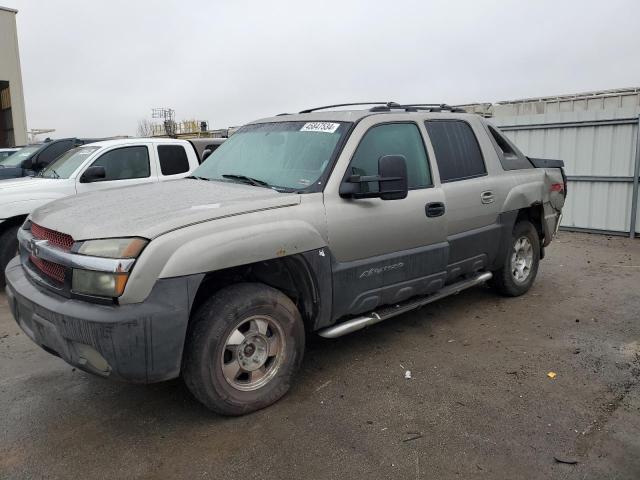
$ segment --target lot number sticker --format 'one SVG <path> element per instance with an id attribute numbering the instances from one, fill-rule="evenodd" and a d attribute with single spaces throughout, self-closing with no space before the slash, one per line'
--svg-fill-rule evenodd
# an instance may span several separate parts
<path id="1" fill-rule="evenodd" d="M 309 122 L 304 125 L 300 130 L 306 132 L 314 132 L 333 133 L 337 130 L 340 125 L 339 123 L 323 122 Z"/>

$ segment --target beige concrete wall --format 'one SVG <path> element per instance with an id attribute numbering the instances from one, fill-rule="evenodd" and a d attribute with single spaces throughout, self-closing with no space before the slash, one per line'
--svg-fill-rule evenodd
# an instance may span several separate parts
<path id="1" fill-rule="evenodd" d="M 0 6 L 0 81 L 9 81 L 13 122 L 15 144 L 19 145 L 23 145 L 27 143 L 27 131 L 23 89 L 18 44 L 16 21 L 16 17 L 17 11 L 5 8 Z"/>

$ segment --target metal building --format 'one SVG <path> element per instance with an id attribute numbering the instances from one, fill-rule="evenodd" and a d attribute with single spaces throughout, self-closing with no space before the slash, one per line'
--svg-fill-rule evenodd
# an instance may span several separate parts
<path id="1" fill-rule="evenodd" d="M 16 18 L 17 11 L 0 6 L 0 147 L 8 147 L 18 145 L 23 145 L 27 143 L 26 119 L 17 35 Z"/>
<path id="2" fill-rule="evenodd" d="M 469 110 L 492 117 L 491 121 L 500 127 L 526 155 L 535 157 L 558 158 L 564 160 L 568 177 L 568 199 L 561 226 L 566 229 L 633 235 L 640 233 L 640 219 L 638 194 L 640 169 L 640 88 L 630 88 L 551 97 L 535 98 L 469 106 Z"/>

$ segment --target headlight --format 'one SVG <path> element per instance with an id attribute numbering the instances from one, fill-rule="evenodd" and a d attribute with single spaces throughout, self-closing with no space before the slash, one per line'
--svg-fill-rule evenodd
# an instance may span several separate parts
<path id="1" fill-rule="evenodd" d="M 123 293 L 130 273 L 119 271 L 102 271 L 79 269 L 73 269 L 72 290 L 77 293 L 106 297 L 120 297 Z M 134 259 L 138 257 L 148 242 L 145 238 L 115 238 L 111 239 L 89 240 L 82 243 L 77 250 L 78 254 L 96 257 L 119 259 Z"/>
<path id="2" fill-rule="evenodd" d="M 114 238 L 112 239 L 90 240 L 82 243 L 78 250 L 78 254 L 101 257 L 112 258 L 136 258 L 147 244 L 147 240 L 140 238 Z"/>

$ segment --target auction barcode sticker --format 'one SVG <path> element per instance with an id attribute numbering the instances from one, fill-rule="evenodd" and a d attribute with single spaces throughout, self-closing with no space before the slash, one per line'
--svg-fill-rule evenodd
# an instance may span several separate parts
<path id="1" fill-rule="evenodd" d="M 340 125 L 339 123 L 323 122 L 309 122 L 304 125 L 299 131 L 314 132 L 334 133 L 338 129 Z"/>

